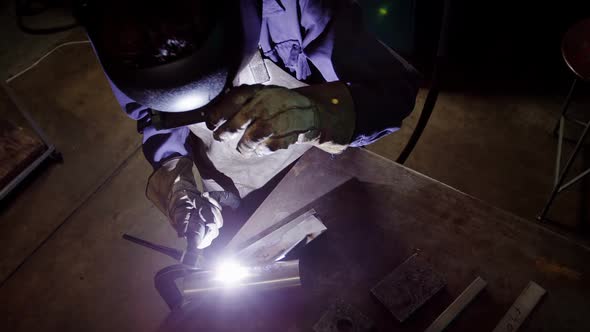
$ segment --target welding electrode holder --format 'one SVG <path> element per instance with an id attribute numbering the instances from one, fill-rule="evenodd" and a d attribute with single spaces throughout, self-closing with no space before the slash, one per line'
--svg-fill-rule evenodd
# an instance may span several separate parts
<path id="1" fill-rule="evenodd" d="M 197 248 L 197 243 L 203 240 L 204 235 L 206 231 L 206 226 L 202 223 L 197 223 L 195 226 L 189 223 L 187 231 L 185 235 L 187 241 L 187 245 L 186 249 L 183 253 L 180 260 L 181 263 L 192 268 L 201 268 L 203 264 L 203 251 Z"/>
<path id="2" fill-rule="evenodd" d="M 146 127 L 152 126 L 157 130 L 170 129 L 189 125 L 204 122 L 206 121 L 205 108 L 200 108 L 200 109 L 184 112 L 171 113 L 169 112 L 163 112 L 151 109 L 147 110 L 147 115 L 137 121 L 137 132 L 142 134 Z"/>

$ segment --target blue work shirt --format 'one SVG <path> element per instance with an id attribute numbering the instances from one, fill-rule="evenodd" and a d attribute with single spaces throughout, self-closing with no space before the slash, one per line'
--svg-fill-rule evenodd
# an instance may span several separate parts
<path id="1" fill-rule="evenodd" d="M 263 55 L 291 73 L 299 80 L 309 84 L 314 72 L 319 72 L 320 80 L 325 82 L 342 81 L 348 84 L 355 105 L 356 119 L 356 126 L 351 147 L 359 147 L 372 143 L 378 139 L 399 129 L 403 120 L 413 110 L 418 89 L 418 75 L 415 69 L 366 30 L 362 22 L 360 10 L 357 4 L 344 0 L 262 0 L 262 11 L 259 47 Z M 148 127 L 143 130 L 143 150 L 146 158 L 156 170 L 165 159 L 177 156 L 188 156 L 191 149 L 187 147 L 188 127 L 163 130 Z M 147 115 L 147 109 L 129 98 L 111 83 L 114 94 L 125 112 L 133 119 L 140 120 Z"/>

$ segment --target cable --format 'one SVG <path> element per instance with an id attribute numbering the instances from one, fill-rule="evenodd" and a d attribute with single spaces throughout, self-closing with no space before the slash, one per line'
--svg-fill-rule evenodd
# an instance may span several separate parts
<path id="1" fill-rule="evenodd" d="M 39 59 L 29 66 L 23 70 L 12 76 L 6 80 L 6 83 L 9 83 L 23 74 L 30 70 L 36 66 L 47 57 L 53 53 L 55 51 L 65 46 L 81 44 L 90 44 L 90 41 L 86 40 L 81 40 L 83 41 L 72 41 L 63 43 L 55 47 L 44 55 Z"/>
<path id="2" fill-rule="evenodd" d="M 396 160 L 399 164 L 404 164 L 412 152 L 419 140 L 433 112 L 440 90 L 440 68 L 443 64 L 443 60 L 446 56 L 447 50 L 448 28 L 451 11 L 451 0 L 444 0 L 444 4 L 439 37 L 432 76 L 431 86 L 428 93 L 416 126 L 406 145 Z"/>

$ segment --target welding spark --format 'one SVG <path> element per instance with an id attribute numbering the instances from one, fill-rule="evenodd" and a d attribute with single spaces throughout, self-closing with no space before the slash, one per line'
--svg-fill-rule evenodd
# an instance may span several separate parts
<path id="1" fill-rule="evenodd" d="M 242 280 L 249 276 L 249 272 L 247 268 L 238 264 L 239 263 L 229 260 L 224 261 L 217 266 L 215 270 L 215 280 L 216 280 L 228 286 L 236 285 Z"/>

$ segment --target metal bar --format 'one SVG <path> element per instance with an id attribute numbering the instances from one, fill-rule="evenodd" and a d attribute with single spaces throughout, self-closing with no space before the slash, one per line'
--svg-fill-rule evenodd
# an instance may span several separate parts
<path id="1" fill-rule="evenodd" d="M 559 121 L 559 133 L 557 151 L 555 170 L 554 183 L 554 187 L 558 186 L 558 182 L 560 173 L 562 154 L 563 139 L 564 133 L 564 117 L 562 116 Z"/>
<path id="2" fill-rule="evenodd" d="M 228 285 L 216 279 L 215 271 L 209 270 L 203 270 L 192 273 L 184 278 L 182 293 L 186 298 L 195 297 L 208 292 L 217 292 L 230 290 L 235 291 L 236 289 L 245 288 L 258 291 L 299 286 L 301 285 L 299 270 L 299 260 L 286 261 L 276 262 L 272 264 L 262 266 L 252 267 L 248 269 L 248 276 L 241 280 L 237 283 Z"/>
<path id="3" fill-rule="evenodd" d="M 562 106 L 561 112 L 560 115 L 560 120 L 566 113 L 568 108 L 575 89 L 577 84 L 578 80 L 579 79 L 575 78 L 566 97 Z M 559 120 L 554 127 L 553 131 L 552 129 L 553 135 L 555 135 L 558 129 L 559 125 Z"/>
<path id="4" fill-rule="evenodd" d="M 486 286 L 487 282 L 478 276 L 449 306 L 446 310 L 441 313 L 438 317 L 424 332 L 439 332 L 444 330 L 455 318 Z"/>
<path id="5" fill-rule="evenodd" d="M 590 130 L 590 122 L 588 122 L 580 138 L 576 144 L 573 152 L 567 162 L 561 175 L 560 175 L 556 185 L 554 187 L 547 202 L 538 218 L 538 219 L 542 221 L 545 219 L 546 215 L 556 196 L 559 192 L 559 189 L 564 181 L 570 169 L 574 162 L 577 155 L 581 149 L 583 145 L 584 141 Z"/>
<path id="6" fill-rule="evenodd" d="M 568 121 L 572 122 L 581 126 L 585 126 L 586 124 L 587 123 L 578 119 L 572 118 L 571 118 L 566 115 L 562 116 Z"/>
<path id="7" fill-rule="evenodd" d="M 559 192 L 560 192 L 568 188 L 569 187 L 574 184 L 582 178 L 587 175 L 590 174 L 590 169 L 587 169 L 587 170 L 583 172 L 565 184 L 559 188 Z"/>
<path id="8" fill-rule="evenodd" d="M 316 212 L 312 209 L 294 219 L 276 224 L 258 234 L 250 240 L 244 246 L 228 255 L 244 263 L 248 263 L 251 265 L 258 265 L 267 264 L 281 259 L 296 246 L 304 240 L 306 244 L 311 241 L 328 229 L 314 214 Z"/>
<path id="9" fill-rule="evenodd" d="M 163 254 L 172 258 L 176 260 L 181 260 L 183 253 L 182 251 L 172 248 L 156 244 L 136 237 L 127 234 L 123 234 L 122 238 L 138 245 L 148 248 Z"/>
<path id="10" fill-rule="evenodd" d="M 494 332 L 517 331 L 527 317 L 547 291 L 531 280 L 529 283 L 504 316 L 493 331 Z"/>
<path id="11" fill-rule="evenodd" d="M 51 157 L 51 155 L 55 152 L 55 148 L 52 146 L 48 146 L 48 148 L 43 154 L 38 157 L 5 186 L 0 190 L 0 200 L 4 199 L 14 188 L 28 176 L 43 162 L 47 159 Z"/>

